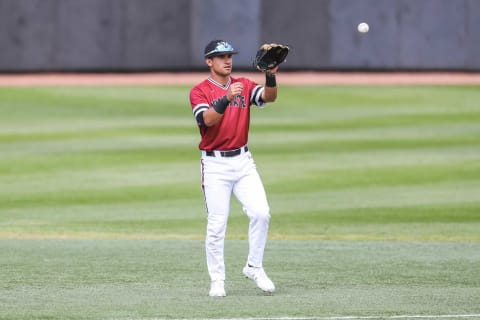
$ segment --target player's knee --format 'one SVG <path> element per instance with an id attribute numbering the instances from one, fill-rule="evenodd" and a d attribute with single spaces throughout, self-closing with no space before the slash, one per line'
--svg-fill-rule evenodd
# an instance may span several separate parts
<path id="1" fill-rule="evenodd" d="M 269 223 L 270 219 L 270 209 L 267 207 L 263 207 L 265 208 L 259 208 L 256 210 L 251 212 L 247 212 L 247 214 L 250 218 L 252 220 L 260 222 Z"/>
<path id="2" fill-rule="evenodd" d="M 262 225 L 268 226 L 270 222 L 270 215 L 268 214 L 261 214 L 257 216 L 257 223 L 261 224 Z"/>

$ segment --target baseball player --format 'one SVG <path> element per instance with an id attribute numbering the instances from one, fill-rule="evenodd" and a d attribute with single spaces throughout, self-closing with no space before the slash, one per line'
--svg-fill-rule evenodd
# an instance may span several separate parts
<path id="1" fill-rule="evenodd" d="M 227 41 L 215 40 L 207 44 L 204 52 L 205 62 L 210 70 L 210 76 L 190 90 L 190 101 L 193 113 L 199 128 L 201 139 L 199 146 L 201 153 L 201 177 L 207 212 L 206 249 L 206 259 L 211 282 L 209 295 L 215 297 L 226 297 L 225 286 L 224 242 L 232 192 L 243 206 L 243 210 L 249 219 L 249 229 L 248 233 L 249 251 L 243 273 L 247 278 L 252 279 L 261 290 L 271 293 L 275 292 L 275 286 L 263 269 L 263 259 L 270 219 L 270 210 L 263 184 L 257 171 L 251 152 L 247 146 L 250 117 L 250 106 L 264 107 L 266 103 L 275 101 L 277 96 L 276 73 L 278 66 L 264 73 L 266 77 L 265 85 L 258 84 L 246 78 L 233 78 L 231 74 L 233 66 L 232 56 L 238 52 Z"/>

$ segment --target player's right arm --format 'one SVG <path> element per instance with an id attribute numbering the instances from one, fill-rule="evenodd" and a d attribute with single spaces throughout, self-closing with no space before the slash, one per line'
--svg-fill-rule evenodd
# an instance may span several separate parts
<path id="1" fill-rule="evenodd" d="M 203 126 L 209 127 L 214 125 L 221 120 L 223 116 L 223 112 L 216 111 L 215 106 L 211 106 L 206 103 L 192 104 L 193 112 L 198 125 Z M 223 106 L 218 106 L 217 104 L 221 103 L 227 106 L 229 102 L 228 100 L 224 101 L 221 101 L 216 104 L 217 108 L 223 108 Z"/>
<path id="2" fill-rule="evenodd" d="M 195 86 L 190 92 L 190 101 L 192 109 L 193 114 L 197 122 L 198 126 L 211 126 L 217 122 L 221 119 L 221 115 L 214 118 L 215 115 L 210 114 L 210 104 L 206 96 L 199 86 Z"/>
<path id="3" fill-rule="evenodd" d="M 213 107 L 202 112 L 202 114 L 197 116 L 197 123 L 202 124 L 208 127 L 212 126 L 219 122 L 223 116 L 223 113 L 221 113 L 217 112 Z M 202 122 L 203 119 L 203 124 Z"/>
<path id="4" fill-rule="evenodd" d="M 217 100 L 210 105 L 201 90 L 197 88 L 193 89 L 190 94 L 190 99 L 192 106 L 193 112 L 199 126 L 205 126 L 209 127 L 214 125 L 219 122 L 222 118 L 225 111 L 229 104 L 235 97 L 237 95 L 241 94 L 243 87 L 243 83 L 233 83 L 229 88 L 226 93 L 222 98 Z"/>

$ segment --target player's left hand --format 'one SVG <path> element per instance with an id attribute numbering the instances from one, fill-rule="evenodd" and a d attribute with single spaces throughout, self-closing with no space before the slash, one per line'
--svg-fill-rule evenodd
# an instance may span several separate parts
<path id="1" fill-rule="evenodd" d="M 257 69 L 265 72 L 273 69 L 285 61 L 290 51 L 290 46 L 274 43 L 269 44 L 263 44 L 257 52 L 254 60 L 253 64 Z"/>

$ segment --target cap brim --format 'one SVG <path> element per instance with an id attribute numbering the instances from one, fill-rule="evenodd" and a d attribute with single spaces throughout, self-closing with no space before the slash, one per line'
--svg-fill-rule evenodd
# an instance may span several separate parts
<path id="1" fill-rule="evenodd" d="M 222 52 L 216 52 L 206 55 L 205 54 L 205 58 L 211 58 L 217 56 L 225 55 L 230 54 L 236 54 L 239 52 L 235 51 L 226 51 Z"/>

